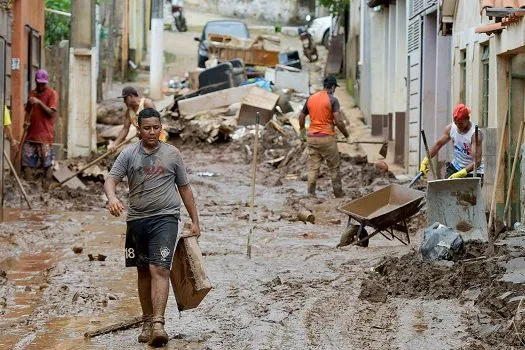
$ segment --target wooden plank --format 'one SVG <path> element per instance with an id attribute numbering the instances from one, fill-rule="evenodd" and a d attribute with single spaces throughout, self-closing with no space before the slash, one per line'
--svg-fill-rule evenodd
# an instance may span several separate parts
<path id="1" fill-rule="evenodd" d="M 253 125 L 256 121 L 256 113 L 259 112 L 261 117 L 260 124 L 264 125 L 269 122 L 273 115 L 273 111 L 279 98 L 279 95 L 266 91 L 258 87 L 253 87 L 250 91 L 250 93 L 243 98 L 238 118 L 238 125 Z"/>
<path id="2" fill-rule="evenodd" d="M 207 94 L 194 97 L 179 101 L 178 103 L 179 111 L 182 115 L 188 115 L 195 114 L 199 112 L 218 108 L 231 105 L 231 104 L 239 102 L 249 93 L 253 85 L 247 85 L 245 86 L 237 87 L 218 91 Z"/>
<path id="3" fill-rule="evenodd" d="M 337 74 L 341 71 L 344 53 L 344 34 L 333 36 L 330 46 L 327 60 L 326 64 L 325 75 L 332 74 Z"/>
<path id="4" fill-rule="evenodd" d="M 59 182 L 61 182 L 66 179 L 70 176 L 74 174 L 67 166 L 61 165 L 57 170 L 53 172 L 53 177 Z M 75 177 L 63 184 L 66 186 L 69 188 L 74 189 L 81 188 L 79 189 L 84 189 L 88 188 L 77 178 L 79 177 Z"/>

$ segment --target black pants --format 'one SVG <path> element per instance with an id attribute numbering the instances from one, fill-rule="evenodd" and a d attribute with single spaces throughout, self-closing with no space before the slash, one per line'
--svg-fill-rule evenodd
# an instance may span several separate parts
<path id="1" fill-rule="evenodd" d="M 461 170 L 462 169 L 457 169 L 449 162 L 446 163 L 446 168 L 445 179 L 447 179 L 453 174 Z M 481 186 L 483 186 L 483 174 L 476 174 L 478 175 L 476 176 L 481 178 Z M 466 176 L 471 178 L 473 177 L 473 173 L 470 173 Z"/>

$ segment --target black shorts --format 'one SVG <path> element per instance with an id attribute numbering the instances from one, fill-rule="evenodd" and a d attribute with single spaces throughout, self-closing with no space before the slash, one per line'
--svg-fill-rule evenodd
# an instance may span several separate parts
<path id="1" fill-rule="evenodd" d="M 178 217 L 171 215 L 160 215 L 126 222 L 127 226 L 125 249 L 125 259 L 126 267 L 145 267 L 149 265 L 153 265 L 162 266 L 171 270 L 171 266 L 178 232 Z"/>

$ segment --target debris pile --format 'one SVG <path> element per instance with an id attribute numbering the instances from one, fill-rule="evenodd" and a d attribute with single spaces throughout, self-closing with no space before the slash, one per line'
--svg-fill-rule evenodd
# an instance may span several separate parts
<path id="1" fill-rule="evenodd" d="M 454 257 L 454 261 L 428 263 L 423 261 L 419 253 L 415 251 L 400 257 L 385 257 L 373 270 L 363 282 L 359 298 L 372 302 L 387 302 L 389 298 L 395 297 L 412 299 L 419 298 L 435 300 L 442 299 L 458 299 L 463 304 L 469 304 L 476 308 L 476 317 L 469 318 L 471 332 L 475 338 L 492 346 L 502 346 L 507 347 L 521 345 L 525 339 L 522 335 L 525 325 L 522 321 L 524 306 L 522 300 L 525 296 L 525 284 L 509 282 L 509 262 L 525 261 L 522 247 L 505 246 L 501 243 L 495 246 L 472 242 L 468 242 Z"/>

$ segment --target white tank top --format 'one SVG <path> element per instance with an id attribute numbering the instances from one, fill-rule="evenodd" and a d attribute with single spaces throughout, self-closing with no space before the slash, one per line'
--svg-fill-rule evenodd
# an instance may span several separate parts
<path id="1" fill-rule="evenodd" d="M 453 123 L 451 128 L 450 135 L 453 144 L 454 152 L 454 157 L 452 161 L 452 165 L 458 170 L 465 168 L 474 162 L 474 158 L 471 152 L 472 141 L 472 137 L 475 132 L 475 124 L 471 123 L 469 131 L 464 134 L 459 133 L 457 126 Z M 482 160 L 477 170 L 477 174 L 484 174 L 484 165 Z M 481 138 L 481 132 L 479 136 Z"/>

